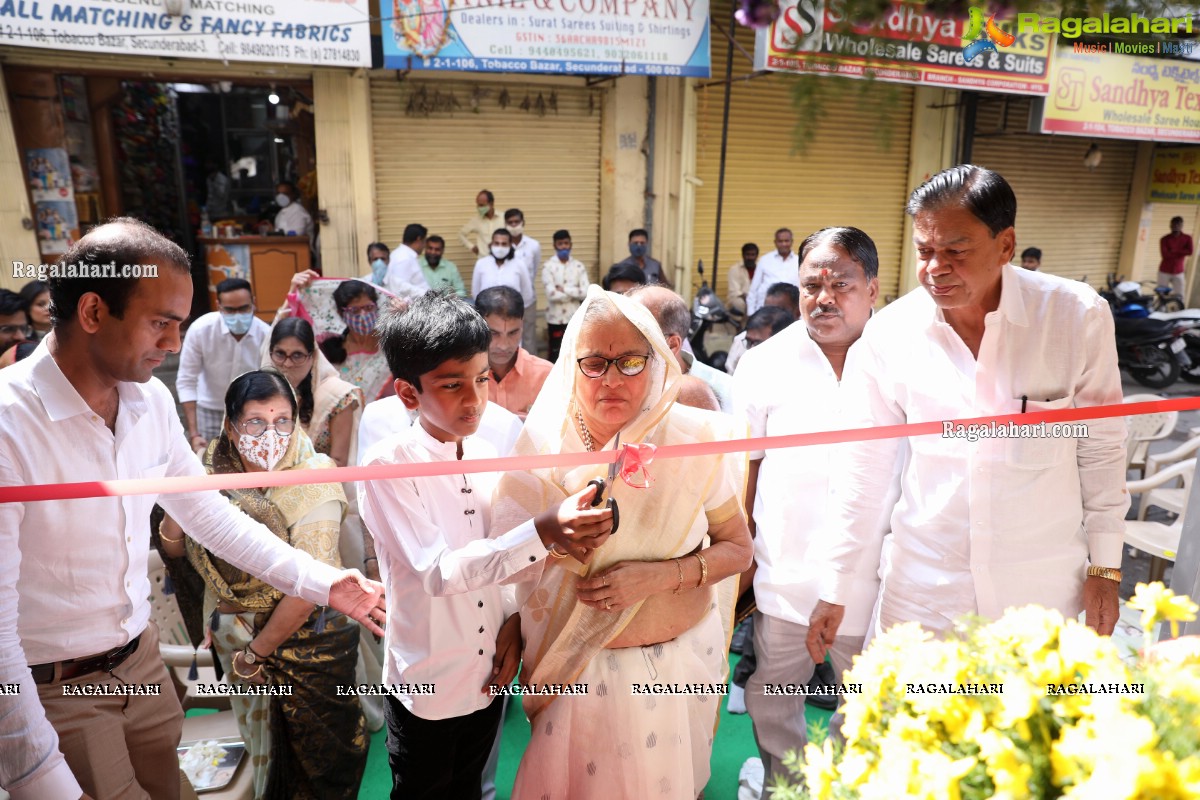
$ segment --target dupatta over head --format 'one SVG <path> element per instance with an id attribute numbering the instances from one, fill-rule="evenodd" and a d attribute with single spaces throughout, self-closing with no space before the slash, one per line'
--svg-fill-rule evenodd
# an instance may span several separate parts
<path id="1" fill-rule="evenodd" d="M 742 512 L 746 454 L 665 459 L 651 464 L 652 487 L 635 489 L 619 479 L 611 490 L 620 507 L 621 527 L 584 565 L 571 558 L 545 560 L 537 588 L 523 600 L 522 625 L 526 640 L 522 681 L 536 685 L 572 683 L 590 661 L 631 622 L 643 603 L 615 613 L 590 608 L 576 601 L 576 577 L 591 575 L 624 560 L 659 561 L 689 554 L 706 540 L 707 524 L 696 524 L 703 514 L 709 524 L 718 524 Z M 560 356 L 530 411 L 512 455 L 579 452 L 585 449 L 575 426 L 575 390 L 578 383 L 587 380 L 576 364 L 578 342 L 590 309 L 600 303 L 608 306 L 642 333 L 651 349 L 649 389 L 638 413 L 620 432 L 621 445 L 645 442 L 659 446 L 746 436 L 731 416 L 675 405 L 682 373 L 654 317 L 642 304 L 594 285 L 566 328 Z M 493 536 L 497 536 L 583 489 L 589 480 L 607 476 L 607 464 L 574 468 L 548 468 L 506 473 L 499 482 L 494 501 Z M 732 626 L 732 602 L 737 576 L 722 582 L 718 595 L 727 636 Z M 526 695 L 525 709 L 531 718 L 553 701 L 552 696 Z M 737 487 L 717 509 L 708 500 L 732 483 Z M 602 318 L 586 324 L 605 324 Z"/>

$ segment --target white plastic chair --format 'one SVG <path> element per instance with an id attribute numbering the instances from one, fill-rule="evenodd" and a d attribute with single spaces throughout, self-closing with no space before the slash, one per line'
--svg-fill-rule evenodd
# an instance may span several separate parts
<path id="1" fill-rule="evenodd" d="M 1127 416 L 1127 436 L 1126 440 L 1127 470 L 1136 469 L 1144 473 L 1148 451 L 1151 442 L 1167 438 L 1174 430 L 1178 420 L 1178 411 L 1169 411 Z M 1161 396 L 1150 394 L 1137 394 L 1122 398 L 1124 403 L 1152 402 L 1162 400 Z"/>
<path id="2" fill-rule="evenodd" d="M 1167 524 L 1140 519 L 1125 522 L 1125 545 L 1153 556 L 1149 577 L 1149 581 L 1161 580 L 1167 563 L 1175 560 L 1181 538 L 1186 500 L 1185 493 L 1184 503 L 1173 523 Z M 1152 477 L 1127 483 L 1127 490 L 1132 495 L 1138 494 L 1143 495 L 1142 501 L 1143 506 L 1149 502 L 1151 493 L 1177 479 L 1189 482 L 1196 468 L 1196 458 L 1176 464 L 1160 471 Z"/>
<path id="3" fill-rule="evenodd" d="M 1182 514 L 1188 499 L 1190 483 L 1194 475 L 1194 471 L 1185 471 L 1179 478 L 1179 486 L 1175 488 L 1161 487 L 1150 490 L 1140 504 L 1137 519 L 1144 520 L 1148 507 L 1155 506 L 1175 514 Z M 1181 463 L 1190 456 L 1194 463 L 1197 452 L 1200 448 L 1200 437 L 1195 437 L 1174 450 L 1163 453 L 1152 454 L 1147 457 L 1145 471 L 1145 478 L 1152 477 L 1170 466 Z"/>

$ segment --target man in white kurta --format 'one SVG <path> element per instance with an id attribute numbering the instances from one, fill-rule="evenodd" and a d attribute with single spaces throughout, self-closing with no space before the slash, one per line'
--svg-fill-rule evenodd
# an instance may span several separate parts
<path id="1" fill-rule="evenodd" d="M 754 275 L 749 288 L 746 303 L 747 316 L 752 314 L 764 305 L 766 296 L 770 288 L 776 283 L 788 283 L 798 286 L 799 259 L 792 249 L 794 240 L 792 232 L 786 228 L 782 228 L 775 232 L 774 242 L 777 248 L 759 257 Z"/>
<path id="2" fill-rule="evenodd" d="M 746 685 L 745 700 L 765 770 L 764 785 L 772 785 L 774 776 L 789 777 L 782 760 L 789 750 L 802 751 L 806 741 L 805 696 L 768 694 L 773 686 L 808 683 L 816 666 L 806 647 L 808 614 L 816 602 L 824 566 L 812 556 L 828 525 L 827 495 L 835 444 L 751 451 L 746 505 L 752 510 L 755 542 L 753 645 L 757 664 Z M 804 318 L 746 353 L 734 378 L 736 406 L 749 422 L 752 437 L 789 435 L 843 429 L 841 375 L 845 360 L 870 318 L 878 290 L 878 255 L 869 236 L 855 228 L 830 228 L 811 235 L 800 248 L 801 309 Z M 848 592 L 847 613 L 831 650 L 836 683 L 861 649 L 878 591 L 879 546 L 865 548 Z M 880 532 L 886 528 L 886 517 L 881 513 L 876 523 Z"/>
<path id="3" fill-rule="evenodd" d="M 920 287 L 877 314 L 850 355 L 842 392 L 849 402 L 844 428 L 880 426 L 1121 403 L 1122 397 L 1111 312 L 1088 285 L 1014 267 L 1016 198 L 1001 176 L 968 164 L 944 171 L 916 190 L 911 200 Z M 943 633 L 964 613 L 996 618 L 1010 607 L 1036 603 L 1073 617 L 1086 610 L 1086 622 L 1103 634 L 1111 633 L 1117 617 L 1124 516 L 1130 503 L 1124 487 L 1123 419 L 1089 420 L 1087 436 L 998 438 L 978 440 L 934 435 L 908 437 L 899 501 L 890 509 L 892 540 L 890 563 L 882 577 L 879 629 L 910 619 Z M 860 550 L 878 543 L 877 519 L 900 439 L 857 443 L 845 449 L 846 459 L 835 471 L 833 512 L 828 532 L 831 570 L 810 620 L 809 647 L 815 658 L 831 643 L 854 584 Z"/>

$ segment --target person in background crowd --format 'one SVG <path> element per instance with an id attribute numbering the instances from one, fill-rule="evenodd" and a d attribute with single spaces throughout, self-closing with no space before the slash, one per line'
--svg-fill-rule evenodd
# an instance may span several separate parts
<path id="1" fill-rule="evenodd" d="M 424 226 L 416 223 L 409 223 L 404 230 L 401 245 L 391 253 L 383 286 L 394 295 L 410 301 L 423 294 L 430 288 L 420 267 L 419 258 L 424 247 L 427 230 Z"/>
<path id="2" fill-rule="evenodd" d="M 383 286 L 387 271 L 391 253 L 386 244 L 379 242 L 375 242 L 368 245 L 367 252 L 369 271 L 363 274 L 360 279 L 371 283 L 377 286 Z"/>
<path id="3" fill-rule="evenodd" d="M 507 286 L 495 286 L 480 293 L 475 300 L 475 308 L 485 320 L 491 336 L 488 348 L 488 390 L 489 400 L 507 409 L 523 419 L 539 393 L 553 364 L 530 353 L 522 346 L 523 302 L 519 293 Z"/>
<path id="4" fill-rule="evenodd" d="M 522 210 L 515 208 L 506 210 L 504 217 L 506 229 L 510 232 L 514 253 L 514 262 L 522 266 L 528 274 L 530 286 L 533 290 L 532 298 L 525 298 L 525 323 L 522 344 L 524 348 L 532 353 L 536 353 L 537 349 L 536 331 L 537 325 L 537 296 L 536 292 L 538 267 L 542 263 L 540 242 L 524 234 L 525 219 Z"/>
<path id="5" fill-rule="evenodd" d="M 607 291 L 611 291 L 618 294 L 624 294 L 637 287 L 647 285 L 647 278 L 641 267 L 623 262 L 612 266 L 602 280 L 602 288 Z"/>
<path id="6" fill-rule="evenodd" d="M 466 292 L 463 281 L 457 266 L 454 262 L 444 258 L 445 244 L 443 237 L 436 235 L 427 236 L 424 250 L 419 260 L 419 264 L 428 286 L 432 289 L 451 288 L 459 297 L 466 298 Z"/>
<path id="7" fill-rule="evenodd" d="M 1074 618 L 1084 611 L 1086 624 L 1107 637 L 1118 619 L 1124 521 L 1131 500 L 1126 490 L 1125 422 L 1118 418 L 1088 420 L 1086 437 L 961 440 L 953 437 L 910 437 L 898 468 L 904 438 L 850 443 L 840 447 L 830 495 L 834 498 L 818 557 L 828 562 L 816 608 L 809 615 L 808 648 L 815 662 L 824 659 L 864 573 L 879 569 L 880 519 L 890 516 L 889 563 L 882 576 L 875 627 L 881 633 L 900 621 L 914 621 L 940 635 L 965 613 L 995 620 L 1008 608 L 1036 604 Z M 972 165 L 961 165 L 939 172 L 913 192 L 906 210 L 912 217 L 920 291 L 912 291 L 877 313 L 849 354 L 839 395 L 846 400 L 842 428 L 851 429 L 1122 403 L 1111 307 L 1086 284 L 1013 266 L 1017 201 L 1011 186 L 998 173 Z M 895 475 L 902 476 L 900 501 L 889 502 L 888 489 Z"/>
<path id="8" fill-rule="evenodd" d="M 745 317 L 747 313 L 747 299 L 752 281 L 757 269 L 757 262 L 759 254 L 758 246 L 753 243 L 745 243 L 741 249 L 742 261 L 730 267 L 727 276 L 727 303 L 729 311 L 736 316 Z"/>
<path id="9" fill-rule="evenodd" d="M 1185 287 L 1185 272 L 1187 260 L 1194 252 L 1193 238 L 1183 232 L 1183 217 L 1177 216 L 1170 220 L 1170 233 L 1160 239 L 1161 260 L 1158 272 L 1158 287 L 1169 287 L 1174 294 L 1182 297 Z"/>
<path id="10" fill-rule="evenodd" d="M 20 342 L 25 341 L 33 336 L 34 331 L 28 320 L 28 316 L 25 309 L 25 303 L 18 293 L 5 289 L 0 289 L 0 353 Z"/>
<path id="11" fill-rule="evenodd" d="M 524 304 L 528 305 L 535 296 L 535 289 L 529 279 L 528 272 L 515 259 L 515 250 L 512 246 L 511 235 L 506 228 L 499 228 L 492 234 L 490 252 L 476 262 L 472 279 L 472 298 L 477 297 L 484 290 L 497 286 L 508 286 L 519 292 Z"/>
<path id="12" fill-rule="evenodd" d="M 752 314 L 764 305 L 767 289 L 776 283 L 783 282 L 798 285 L 798 275 L 799 261 L 796 254 L 792 252 L 793 236 L 791 229 L 781 228 L 775 232 L 774 241 L 776 249 L 760 257 L 757 263 L 757 268 L 749 289 L 747 300 L 747 313 Z"/>
<path id="13" fill-rule="evenodd" d="M 733 411 L 733 388 L 730 376 L 696 360 L 693 354 L 683 349 L 691 323 L 691 313 L 686 304 L 674 291 L 660 286 L 645 286 L 633 290 L 629 295 L 648 309 L 659 324 L 668 347 L 677 361 L 684 376 L 698 379 L 707 385 L 716 397 L 722 412 L 729 413 Z"/>
<path id="14" fill-rule="evenodd" d="M 337 696 L 337 687 L 354 684 L 358 628 L 343 615 L 283 593 L 213 554 L 167 516 L 159 529 L 165 552 L 173 558 L 185 554 L 206 583 L 204 619 L 209 620 L 213 648 L 232 684 L 245 686 L 290 685 L 289 696 L 234 696 L 230 698 L 254 773 L 255 797 L 356 799 L 367 758 L 368 740 L 360 707 Z M 298 421 L 300 409 L 290 382 L 273 369 L 245 373 L 232 382 L 225 396 L 226 415 L 221 434 L 204 453 L 204 466 L 210 475 L 334 468 L 331 458 L 317 453 Z M 340 526 L 347 507 L 342 486 L 336 482 L 222 491 L 237 508 L 294 547 L 335 568 L 342 567 L 337 546 Z"/>
<path id="15" fill-rule="evenodd" d="M 259 367 L 261 349 L 270 334 L 270 327 L 255 316 L 255 305 L 250 283 L 242 278 L 227 278 L 219 283 L 216 288 L 218 310 L 199 316 L 188 329 L 183 344 L 176 381 L 176 392 L 185 417 L 189 440 L 194 450 L 203 451 L 212 439 L 220 434 L 223 415 L 223 398 L 226 390 L 236 376 Z"/>
<path id="16" fill-rule="evenodd" d="M 747 322 L 746 337 L 746 346 L 747 350 L 761 344 L 773 336 L 781 332 L 793 323 L 795 319 L 787 309 L 773 306 L 765 306 L 753 314 Z"/>
<path id="17" fill-rule="evenodd" d="M 298 192 L 294 184 L 288 181 L 278 183 L 275 200 L 280 209 L 274 220 L 274 227 L 276 231 L 290 235 L 303 236 L 312 239 L 315 232 L 312 219 L 300 201 Z"/>
<path id="18" fill-rule="evenodd" d="M 145 567 L 151 542 L 147 522 L 157 501 L 212 553 L 251 574 L 265 576 L 284 593 L 347 613 L 381 636 L 386 615 L 382 586 L 350 571 L 340 571 L 286 545 L 272 531 L 243 514 L 215 491 L 0 504 L 0 684 L 19 688 L 0 697 L 0 783 L 15 799 L 147 797 L 168 800 L 181 796 L 177 753 L 184 716 L 162 659 L 149 601 L 151 589 Z M 139 220 L 121 218 L 94 228 L 73 245 L 64 258 L 72 264 L 154 264 L 157 278 L 55 278 L 50 281 L 55 328 L 29 358 L 0 373 L 0 486 L 204 475 L 204 470 L 187 443 L 171 393 L 153 375 L 154 368 L 180 347 L 179 327 L 192 307 L 192 273 L 187 253 Z M 160 696 L 108 696 L 129 684 L 165 686 Z M 63 688 L 88 685 L 105 693 L 71 697 Z"/>
<path id="19" fill-rule="evenodd" d="M 614 266 L 631 266 L 641 270 L 647 284 L 659 284 L 673 290 L 673 284 L 660 262 L 649 255 L 649 233 L 643 229 L 634 229 L 629 234 L 628 243 L 630 256 Z"/>
<path id="20" fill-rule="evenodd" d="M 755 564 L 742 580 L 743 591 L 752 586 L 757 609 L 752 618 L 752 656 L 756 663 L 745 687 L 745 700 L 764 767 L 764 786 L 772 784 L 776 776 L 789 777 L 782 759 L 791 750 L 802 752 L 807 739 L 804 697 L 763 696 L 768 684 L 807 683 L 817 666 L 807 651 L 808 611 L 814 606 L 825 569 L 810 554 L 830 526 L 825 504 L 836 444 L 808 447 L 751 451 L 745 503 L 753 515 L 750 527 L 755 546 Z M 840 383 L 846 357 L 869 321 L 878 292 L 878 254 L 872 239 L 854 227 L 825 228 L 805 238 L 799 250 L 802 320 L 745 353 L 734 380 L 738 409 L 749 421 L 752 437 L 777 436 L 843 429 L 840 412 L 846 401 Z M 878 588 L 877 570 L 865 570 L 855 577 L 845 620 L 832 647 L 834 683 L 839 683 L 852 658 L 861 651 Z M 775 315 L 789 320 L 787 309 L 765 306 L 753 315 Z M 886 531 L 887 519 L 881 514 L 875 525 Z"/>
<path id="21" fill-rule="evenodd" d="M 22 299 L 28 323 L 33 328 L 33 333 L 29 338 L 34 341 L 40 341 L 52 328 L 52 318 L 50 308 L 50 298 L 49 285 L 41 281 L 35 280 L 27 283 L 22 287 L 19 293 Z"/>
<path id="22" fill-rule="evenodd" d="M 561 228 L 552 235 L 556 255 L 546 260 L 542 268 L 542 279 L 548 301 L 547 317 L 549 362 L 555 362 L 558 356 L 562 338 L 570 318 L 580 306 L 586 294 L 589 281 L 585 264 L 571 256 L 572 242 L 569 231 Z"/>
<path id="23" fill-rule="evenodd" d="M 796 284 L 781 282 L 769 287 L 762 309 L 770 307 L 779 308 L 787 311 L 793 321 L 800 318 L 800 290 Z M 735 336 L 726 359 L 725 370 L 728 374 L 734 374 L 740 359 L 747 350 L 747 330 L 744 330 Z"/>
<path id="24" fill-rule="evenodd" d="M 366 398 L 375 398 L 390 377 L 385 357 L 379 349 L 375 328 L 379 311 L 379 294 L 369 285 L 356 280 L 348 280 L 341 283 L 333 293 L 333 299 L 338 313 L 346 323 L 346 332 L 341 336 L 328 337 L 319 343 L 320 350 L 339 371 L 340 378 L 359 387 Z"/>
<path id="25" fill-rule="evenodd" d="M 520 621 L 512 591 L 497 584 L 544 560 L 551 546 L 582 557 L 605 540 L 611 527 L 611 511 L 590 509 L 590 495 L 581 492 L 501 536 L 489 537 L 491 494 L 498 476 L 486 473 L 366 482 L 360 485 L 360 506 L 378 545 L 384 575 L 397 616 L 387 628 L 388 682 L 403 686 L 434 682 L 450 691 L 396 693 L 387 697 L 388 752 L 393 776 L 392 797 L 409 800 L 480 799 L 484 766 L 495 743 L 505 698 L 490 696 L 490 686 L 507 686 L 516 674 L 520 652 Z M 417 423 L 373 446 L 363 459 L 366 465 L 445 462 L 496 456 L 496 450 L 476 435 L 487 400 L 488 327 L 469 304 L 445 290 L 424 295 L 404 314 L 387 314 L 381 324 L 382 345 L 397 379 L 397 395 L 407 409 L 419 412 Z"/>
<path id="26" fill-rule="evenodd" d="M 1042 257 L 1042 250 L 1035 247 L 1030 247 L 1021 252 L 1021 266 L 1025 269 L 1035 271 L 1040 269 Z"/>
<path id="27" fill-rule="evenodd" d="M 495 209 L 495 199 L 492 192 L 486 189 L 480 191 L 476 198 L 476 213 L 461 228 L 459 234 L 459 240 L 464 247 L 477 257 L 483 257 L 487 255 L 489 245 L 494 231 L 501 221 L 496 218 Z"/>
<path id="28" fill-rule="evenodd" d="M 15 363 L 28 357 L 38 346 L 38 342 L 28 341 L 23 341 L 9 347 L 0 354 L 0 368 L 11 366 Z"/>

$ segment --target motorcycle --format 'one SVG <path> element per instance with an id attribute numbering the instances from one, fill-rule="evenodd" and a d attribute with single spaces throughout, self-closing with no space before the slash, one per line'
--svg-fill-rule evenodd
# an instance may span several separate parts
<path id="1" fill-rule="evenodd" d="M 701 279 L 701 285 L 693 302 L 691 324 L 689 330 L 689 341 L 695 358 L 719 371 L 723 371 L 728 354 L 728 347 L 737 331 L 738 326 L 731 318 L 724 305 L 709 286 L 704 276 L 703 262 L 699 261 L 698 268 Z M 721 326 L 725 335 L 718 338 L 726 345 L 724 350 L 709 351 L 707 339 L 718 333 L 716 326 Z M 728 333 L 729 328 L 733 328 L 733 334 Z"/>
<path id="2" fill-rule="evenodd" d="M 1200 385 L 1200 309 L 1186 309 L 1181 311 L 1167 312 L 1156 312 L 1150 315 L 1150 319 L 1165 321 L 1184 327 L 1183 338 L 1186 344 L 1185 351 L 1191 362 L 1190 366 L 1182 367 L 1180 377 L 1186 382 Z"/>
<path id="3" fill-rule="evenodd" d="M 1138 384 L 1155 389 L 1163 389 L 1175 383 L 1184 371 L 1197 370 L 1197 365 L 1189 354 L 1188 337 L 1183 336 L 1192 326 L 1167 320 L 1139 319 L 1117 317 L 1115 322 L 1118 363 Z"/>
<path id="4" fill-rule="evenodd" d="M 1107 300 L 1112 308 L 1114 317 L 1139 318 L 1146 318 L 1153 312 L 1180 312 L 1184 309 L 1183 299 L 1172 293 L 1168 287 L 1155 286 L 1152 294 L 1144 294 L 1142 290 L 1143 284 L 1109 273 L 1107 277 L 1107 290 L 1098 293 Z"/>

